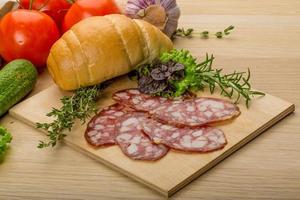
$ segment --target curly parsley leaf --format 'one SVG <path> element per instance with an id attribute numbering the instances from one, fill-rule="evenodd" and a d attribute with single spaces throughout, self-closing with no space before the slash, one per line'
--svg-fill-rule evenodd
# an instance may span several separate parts
<path id="1" fill-rule="evenodd" d="M 11 141 L 12 139 L 12 135 L 7 131 L 8 130 L 0 126 L 0 162 L 2 162 L 6 153 L 7 149 L 8 149 L 8 145 Z"/>

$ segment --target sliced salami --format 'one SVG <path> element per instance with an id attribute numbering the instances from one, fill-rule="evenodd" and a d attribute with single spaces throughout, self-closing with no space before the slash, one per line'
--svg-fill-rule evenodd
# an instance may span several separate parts
<path id="1" fill-rule="evenodd" d="M 85 133 L 85 137 L 88 143 L 94 146 L 100 146 L 104 145 L 115 144 L 115 125 L 117 122 L 118 118 L 124 115 L 127 111 L 123 105 L 118 104 L 114 104 L 105 108 L 91 119 L 92 120 L 88 123 L 87 128 Z"/>
<path id="2" fill-rule="evenodd" d="M 168 125 L 163 124 L 152 119 L 145 119 L 142 124 L 144 133 L 145 133 L 157 144 L 163 144 L 171 148 L 184 151 L 195 152 L 200 152 L 202 153 L 209 152 L 223 148 L 227 143 L 225 136 L 221 130 L 217 128 L 206 126 L 201 127 L 197 128 L 179 128 L 174 126 Z"/>
<path id="3" fill-rule="evenodd" d="M 161 122 L 162 122 L 180 127 L 190 126 L 188 127 L 199 127 L 208 124 L 225 120 L 230 119 L 240 114 L 239 108 L 234 104 L 230 102 L 219 99 L 211 98 L 193 98 L 195 99 L 181 100 L 175 100 L 166 102 L 157 107 L 155 110 L 149 111 L 153 118 Z"/>
<path id="4" fill-rule="evenodd" d="M 138 111 L 141 111 L 148 112 L 155 109 L 161 105 L 163 103 L 167 102 L 168 100 L 167 98 L 157 97 L 153 97 L 153 96 L 141 93 L 138 89 L 128 89 L 120 91 L 119 91 L 114 94 L 113 97 L 114 100 L 123 105 L 125 105 L 134 109 Z"/>
<path id="5" fill-rule="evenodd" d="M 161 144 L 158 145 L 153 143 L 142 131 L 142 127 L 141 122 L 147 119 L 145 114 L 140 112 L 133 112 L 126 114 L 120 118 L 118 123 L 116 127 L 116 130 L 118 134 L 116 137 L 116 141 L 125 155 L 126 155 L 132 159 L 139 160 L 147 160 L 151 161 L 157 160 L 161 158 L 168 152 L 168 148 Z"/>

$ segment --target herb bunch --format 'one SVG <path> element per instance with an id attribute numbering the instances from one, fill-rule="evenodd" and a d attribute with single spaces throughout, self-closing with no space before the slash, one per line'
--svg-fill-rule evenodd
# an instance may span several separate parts
<path id="1" fill-rule="evenodd" d="M 205 39 L 209 38 L 211 33 L 210 32 L 206 30 L 201 32 L 195 32 L 193 28 L 186 28 L 188 29 L 182 28 L 178 28 L 174 33 L 172 37 L 173 39 L 177 37 L 188 37 L 199 36 Z M 215 37 L 220 39 L 224 37 L 225 36 L 229 35 L 233 31 L 235 27 L 232 25 L 230 25 L 222 31 L 219 31 L 212 34 L 215 36 Z"/>
<path id="2" fill-rule="evenodd" d="M 251 90 L 250 79 L 250 69 L 246 72 L 235 72 L 228 74 L 222 74 L 222 69 L 213 69 L 212 67 L 214 56 L 212 55 L 210 56 L 206 55 L 205 59 L 202 63 L 197 63 L 197 60 L 191 55 L 189 51 L 185 50 L 177 50 L 175 49 L 170 52 L 164 53 L 160 56 L 160 61 L 162 64 L 171 62 L 174 63 L 178 63 L 184 66 L 184 77 L 178 80 L 169 79 L 168 85 L 172 85 L 165 89 L 155 93 L 154 95 L 158 96 L 162 96 L 170 98 L 177 97 L 193 91 L 204 90 L 205 88 L 209 88 L 210 92 L 213 93 L 217 87 L 221 89 L 221 94 L 229 98 L 235 98 L 237 103 L 241 97 L 245 99 L 247 108 L 249 105 L 249 103 L 252 97 L 256 95 L 264 95 L 264 93 L 257 91 Z M 145 68 L 152 66 L 153 65 L 145 65 L 140 67 L 137 71 L 139 77 L 149 76 L 149 74 Z"/>
<path id="3" fill-rule="evenodd" d="M 79 119 L 81 123 L 85 123 L 87 118 L 89 118 L 91 114 L 96 113 L 97 109 L 96 108 L 96 102 L 103 90 L 106 86 L 106 84 L 102 84 L 100 85 L 96 85 L 91 87 L 81 88 L 75 91 L 72 96 L 64 96 L 61 100 L 62 106 L 60 109 L 54 108 L 46 115 L 49 117 L 54 117 L 55 119 L 50 123 L 37 123 L 36 126 L 38 128 L 43 129 L 48 132 L 49 141 L 42 141 L 38 144 L 38 148 L 53 147 L 66 136 L 65 130 L 71 131 L 76 119 Z"/>
<path id="4" fill-rule="evenodd" d="M 143 93 L 150 94 L 156 94 L 156 95 L 161 92 L 167 93 L 168 91 L 172 92 L 174 88 L 171 82 L 180 80 L 185 77 L 184 76 L 184 67 L 182 64 L 173 62 L 171 61 L 164 63 L 163 63 L 158 59 L 152 63 L 148 65 L 145 65 L 139 68 L 138 69 L 138 73 L 136 74 L 138 77 L 138 86 L 139 90 Z M 143 76 L 138 76 L 141 75 Z"/>

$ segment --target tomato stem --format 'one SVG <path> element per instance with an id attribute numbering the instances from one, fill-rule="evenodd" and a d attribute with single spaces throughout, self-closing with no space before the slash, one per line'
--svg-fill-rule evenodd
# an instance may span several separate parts
<path id="1" fill-rule="evenodd" d="M 44 0 L 44 3 L 41 7 L 36 10 L 41 11 L 41 9 L 42 9 L 48 4 L 50 0 L 46 0 L 45 2 Z"/>
<path id="2" fill-rule="evenodd" d="M 35 0 L 30 0 L 29 3 L 29 10 L 32 10 L 33 5 L 34 1 Z"/>
<path id="3" fill-rule="evenodd" d="M 21 5 L 20 2 L 20 0 L 16 0 L 17 4 Z"/>
<path id="4" fill-rule="evenodd" d="M 21 4 L 20 0 L 16 0 L 16 1 L 20 8 L 24 9 L 24 8 Z"/>
<path id="5" fill-rule="evenodd" d="M 66 0 L 68 3 L 73 4 L 75 3 L 75 0 Z"/>

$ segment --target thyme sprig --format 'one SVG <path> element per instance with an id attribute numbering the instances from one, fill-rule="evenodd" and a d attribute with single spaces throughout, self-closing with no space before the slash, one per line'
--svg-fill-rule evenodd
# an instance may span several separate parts
<path id="1" fill-rule="evenodd" d="M 172 37 L 172 38 L 181 37 L 186 37 L 186 38 L 195 36 L 199 36 L 205 39 L 209 38 L 210 36 L 210 32 L 206 30 L 201 32 L 195 32 L 193 28 L 186 28 L 188 29 L 182 28 L 178 28 L 174 33 Z M 224 37 L 225 36 L 229 35 L 233 31 L 235 27 L 232 25 L 230 25 L 222 31 L 219 31 L 215 33 L 213 33 L 213 35 L 220 39 Z"/>
<path id="2" fill-rule="evenodd" d="M 89 118 L 91 114 L 96 113 L 97 109 L 96 108 L 96 102 L 103 90 L 107 86 L 105 83 L 100 85 L 96 85 L 91 87 L 81 88 L 75 91 L 72 96 L 65 96 L 61 99 L 62 107 L 58 109 L 53 107 L 52 111 L 47 114 L 48 117 L 54 117 L 55 119 L 50 123 L 37 123 L 36 126 L 38 128 L 43 129 L 48 132 L 49 141 L 40 141 L 37 148 L 53 147 L 66 136 L 65 130 L 71 131 L 76 119 L 79 119 L 80 123 L 85 123 L 87 118 Z"/>

